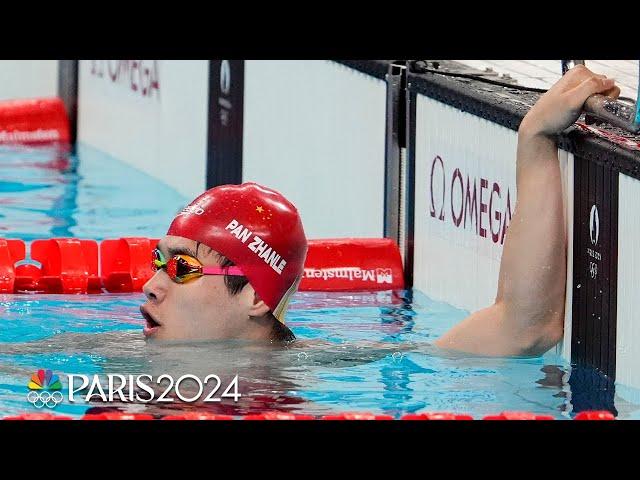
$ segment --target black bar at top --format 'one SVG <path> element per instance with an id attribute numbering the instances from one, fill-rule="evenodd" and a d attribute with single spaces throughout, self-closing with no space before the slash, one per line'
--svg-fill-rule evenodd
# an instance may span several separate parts
<path id="1" fill-rule="evenodd" d="M 541 95 L 541 93 L 524 91 L 467 78 L 456 78 L 434 73 L 417 73 L 408 68 L 407 79 L 411 90 L 513 130 L 517 130 L 524 116 Z M 559 148 L 599 164 L 611 164 L 613 168 L 628 176 L 640 179 L 640 151 L 624 148 L 610 141 L 582 131 L 575 127 L 571 127 L 558 137 Z M 470 70 L 470 68 L 453 61 L 439 61 L 439 68 L 443 71 Z M 633 136 L 621 129 L 609 125 L 600 127 L 611 133 L 629 138 L 640 143 L 640 135 Z"/>
<path id="2" fill-rule="evenodd" d="M 242 182 L 243 128 L 244 70 L 244 60 L 211 60 L 209 70 L 209 93 L 206 188 L 210 188 L 215 186 L 227 184 L 238 184 Z"/>

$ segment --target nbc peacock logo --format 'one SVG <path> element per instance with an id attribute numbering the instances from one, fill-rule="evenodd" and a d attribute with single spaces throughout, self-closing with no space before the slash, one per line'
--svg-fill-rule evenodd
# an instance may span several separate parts
<path id="1" fill-rule="evenodd" d="M 63 400 L 63 396 L 60 390 L 62 390 L 62 385 L 58 376 L 52 373 L 50 369 L 45 370 L 41 369 L 32 375 L 27 385 L 30 391 L 27 395 L 27 400 L 37 408 L 42 408 L 45 406 L 49 408 L 55 408 Z"/>

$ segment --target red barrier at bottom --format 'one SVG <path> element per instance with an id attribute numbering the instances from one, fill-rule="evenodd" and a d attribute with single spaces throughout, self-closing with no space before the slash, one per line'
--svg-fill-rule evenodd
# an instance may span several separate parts
<path id="1" fill-rule="evenodd" d="M 27 413 L 14 416 L 4 417 L 3 420 L 72 420 L 72 417 L 61 415 L 57 415 L 49 413 Z"/>
<path id="2" fill-rule="evenodd" d="M 316 417 L 309 415 L 294 414 L 281 412 L 267 412 L 261 414 L 247 415 L 242 418 L 245 420 L 314 420 Z"/>
<path id="3" fill-rule="evenodd" d="M 462 414 L 457 414 L 445 412 L 436 412 L 432 413 L 412 414 L 403 415 L 400 420 L 473 420 L 473 416 Z"/>
<path id="4" fill-rule="evenodd" d="M 234 420 L 234 417 L 229 415 L 213 414 L 205 413 L 189 412 L 184 414 L 169 415 L 162 417 L 162 420 Z"/>
<path id="5" fill-rule="evenodd" d="M 359 413 L 342 413 L 344 414 L 328 415 L 322 416 L 322 420 L 391 420 L 395 419 L 392 416 L 383 414 Z"/>
<path id="6" fill-rule="evenodd" d="M 611 413 L 607 411 L 584 411 L 577 414 L 574 418 L 576 420 L 615 420 L 615 416 Z"/>
<path id="7" fill-rule="evenodd" d="M 86 414 L 80 419 L 85 420 L 154 420 L 154 416 L 149 414 L 118 412 L 106 412 L 94 414 Z M 246 415 L 237 419 L 252 420 L 313 420 L 318 418 L 311 415 L 282 412 L 266 412 L 262 413 Z M 458 414 L 446 412 L 433 412 L 431 413 L 409 414 L 402 416 L 400 420 L 473 420 L 473 417 L 467 414 Z M 554 420 L 554 416 L 524 412 L 509 411 L 498 414 L 484 416 L 482 420 Z M 385 414 L 359 413 L 352 412 L 323 415 L 320 420 L 394 420 L 394 417 Z M 229 415 L 193 412 L 187 412 L 164 416 L 161 420 L 233 420 L 237 417 Z M 22 413 L 22 414 L 5 417 L 1 420 L 72 420 L 70 416 L 58 415 L 47 413 Z M 615 420 L 614 415 L 607 411 L 583 411 L 575 416 L 575 420 Z"/>
<path id="8" fill-rule="evenodd" d="M 554 417 L 549 415 L 541 415 L 528 412 L 502 412 L 497 415 L 488 415 L 482 418 L 484 420 L 554 420 Z"/>
<path id="9" fill-rule="evenodd" d="M 84 420 L 154 420 L 153 416 L 149 414 L 136 414 L 132 413 L 112 412 L 104 412 L 106 413 L 94 414 L 86 414 L 81 418 Z"/>

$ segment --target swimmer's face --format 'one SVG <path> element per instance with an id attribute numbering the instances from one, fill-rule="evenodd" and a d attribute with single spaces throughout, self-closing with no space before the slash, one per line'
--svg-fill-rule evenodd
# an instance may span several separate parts
<path id="1" fill-rule="evenodd" d="M 173 282 L 164 269 L 159 269 L 144 286 L 143 291 L 148 301 L 140 308 L 146 321 L 144 333 L 147 337 L 160 340 L 205 340 L 239 338 L 247 337 L 247 333 L 250 326 L 250 315 L 255 314 L 255 292 L 249 283 L 237 295 L 231 295 L 226 286 L 222 275 L 205 275 L 181 284 Z M 174 236 L 166 236 L 158 243 L 158 248 L 167 260 L 176 254 L 188 255 L 197 259 L 205 266 L 219 266 L 217 252 L 186 238 Z"/>

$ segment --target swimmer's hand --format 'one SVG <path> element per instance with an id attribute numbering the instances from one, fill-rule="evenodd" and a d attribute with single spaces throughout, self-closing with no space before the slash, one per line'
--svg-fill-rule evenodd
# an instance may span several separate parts
<path id="1" fill-rule="evenodd" d="M 604 75 L 596 74 L 583 65 L 578 65 L 571 69 L 540 98 L 527 114 L 520 125 L 519 132 L 520 136 L 534 137 L 539 136 L 552 136 L 561 132 L 573 124 L 580 115 L 585 101 L 593 94 L 601 94 L 616 99 L 620 95 L 620 90 L 615 84 L 615 80 Z"/>

